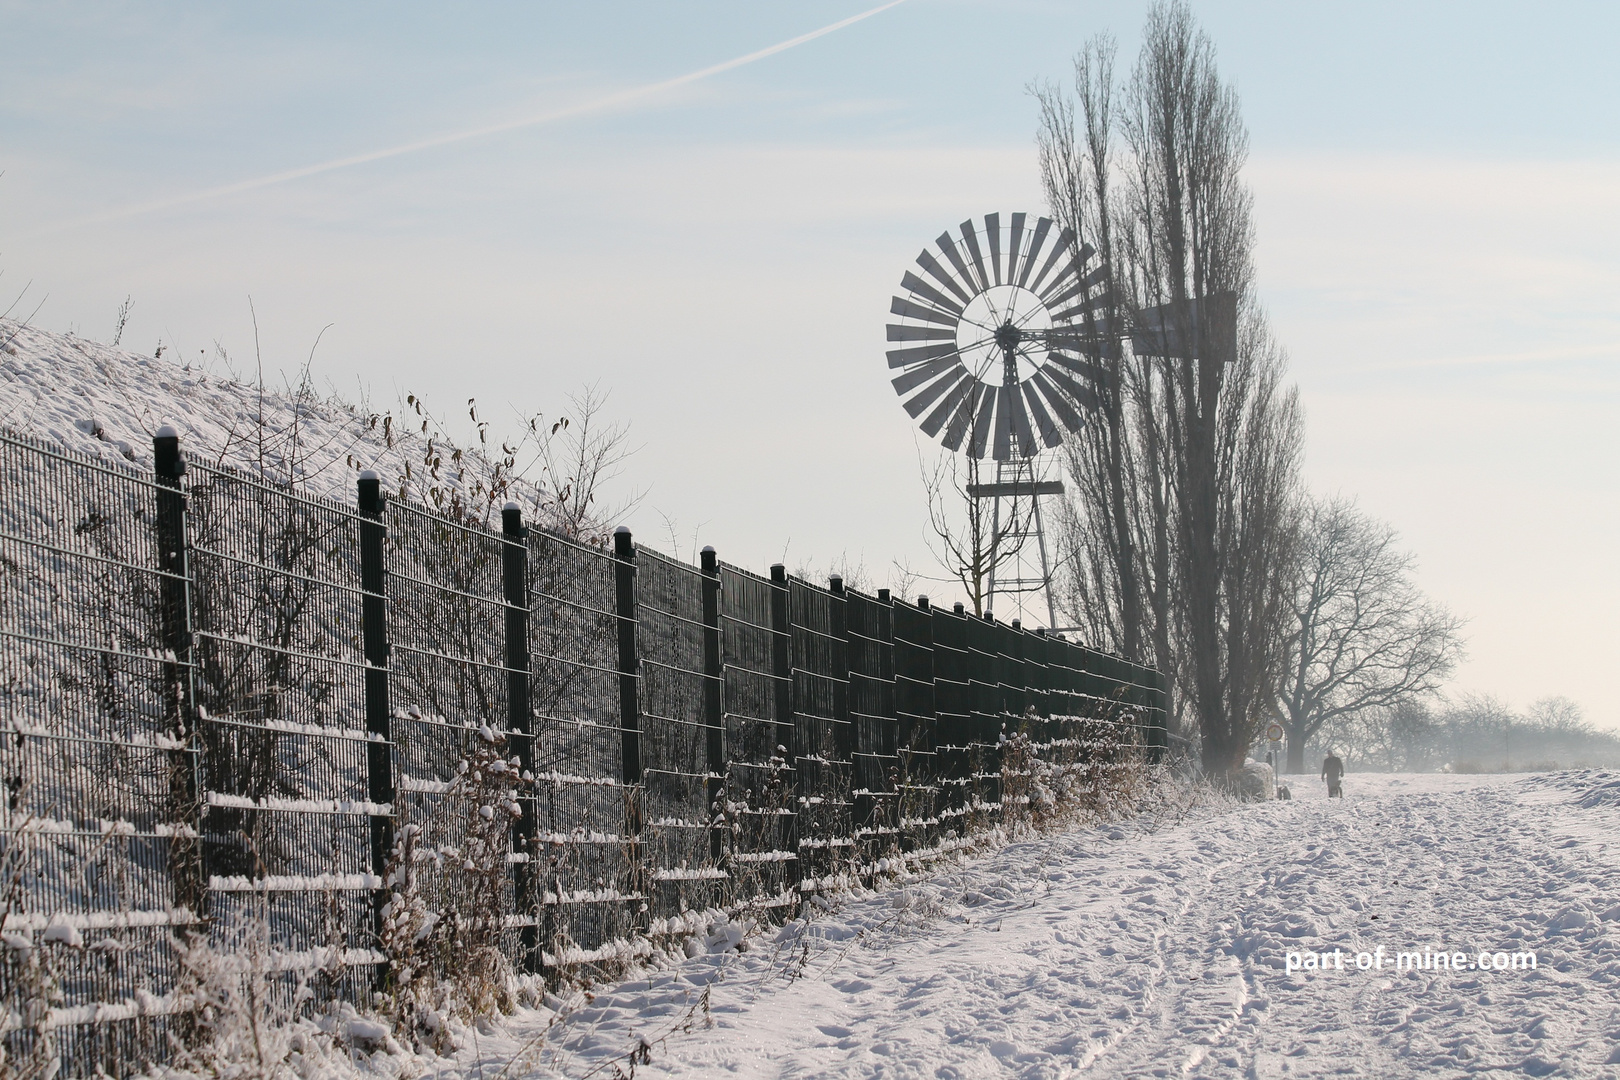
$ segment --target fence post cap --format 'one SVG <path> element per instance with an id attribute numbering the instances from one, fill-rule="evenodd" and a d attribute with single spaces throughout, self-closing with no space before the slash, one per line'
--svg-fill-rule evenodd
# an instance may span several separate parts
<path id="1" fill-rule="evenodd" d="M 701 549 L 701 553 L 706 554 L 715 554 L 715 548 L 711 545 L 706 545 Z"/>
<path id="2" fill-rule="evenodd" d="M 916 605 L 921 610 L 928 610 L 929 606 L 929 597 L 926 595 L 919 595 L 916 599 Z"/>
<path id="3" fill-rule="evenodd" d="M 171 424 L 165 423 L 159 427 L 155 433 L 154 438 L 179 438 L 179 433 L 176 427 Z"/>
<path id="4" fill-rule="evenodd" d="M 622 535 L 629 535 L 631 531 L 628 527 L 629 526 L 621 525 L 615 528 L 614 533 L 615 536 Z"/>
<path id="5" fill-rule="evenodd" d="M 368 468 L 360 471 L 358 479 L 362 481 L 380 481 L 380 475 L 377 470 Z"/>
<path id="6" fill-rule="evenodd" d="M 507 500 L 503 506 L 503 511 L 520 511 L 522 506 L 515 500 Z"/>

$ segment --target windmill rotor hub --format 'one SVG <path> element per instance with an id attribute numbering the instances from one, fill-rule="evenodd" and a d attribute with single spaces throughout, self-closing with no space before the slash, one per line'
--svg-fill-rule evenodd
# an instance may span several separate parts
<path id="1" fill-rule="evenodd" d="M 1025 339 L 1024 333 L 1009 320 L 996 329 L 994 339 L 997 345 L 1005 352 L 1015 352 L 1020 343 Z"/>

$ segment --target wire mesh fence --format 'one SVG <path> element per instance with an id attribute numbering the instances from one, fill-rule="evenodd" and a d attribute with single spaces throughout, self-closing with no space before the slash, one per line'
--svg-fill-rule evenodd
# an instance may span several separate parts
<path id="1" fill-rule="evenodd" d="M 0 775 L 7 799 L 0 823 L 0 1033 L 8 1058 L 54 1056 L 68 1075 L 129 1072 L 185 1035 L 186 948 L 228 948 L 234 926 L 261 926 L 275 967 L 309 1000 L 363 1000 L 407 969 L 505 971 L 560 983 L 598 978 L 726 917 L 790 914 L 807 896 L 894 874 L 948 851 L 977 829 L 1039 816 L 1052 800 L 1102 790 L 1124 744 L 1163 746 L 1163 690 L 1156 673 L 1072 643 L 951 611 L 792 578 L 778 565 L 767 578 L 705 556 L 697 568 L 616 536 L 611 550 L 524 526 L 509 506 L 498 529 L 475 517 L 384 499 L 378 480 L 363 474 L 351 507 L 253 476 L 182 460 L 173 433 L 159 433 L 156 475 L 0 431 L 6 486 L 0 506 Z"/>

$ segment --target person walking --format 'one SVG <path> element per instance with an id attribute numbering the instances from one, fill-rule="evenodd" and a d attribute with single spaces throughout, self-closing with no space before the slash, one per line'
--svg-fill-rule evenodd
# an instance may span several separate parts
<path id="1" fill-rule="evenodd" d="M 1331 749 L 1328 755 L 1324 760 L 1321 775 L 1327 782 L 1329 798 L 1343 798 L 1342 779 L 1345 771 L 1343 762 Z"/>

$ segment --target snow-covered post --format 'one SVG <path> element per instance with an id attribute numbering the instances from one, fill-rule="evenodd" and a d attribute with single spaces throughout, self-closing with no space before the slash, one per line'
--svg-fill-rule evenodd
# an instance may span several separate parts
<path id="1" fill-rule="evenodd" d="M 200 919 L 206 916 L 208 895 L 201 849 L 201 789 L 193 658 L 191 583 L 187 553 L 187 505 L 182 480 L 186 469 L 176 428 L 163 424 L 153 438 L 156 490 L 156 533 L 160 578 L 162 644 L 166 659 L 164 670 L 166 733 L 172 741 L 168 811 L 173 829 L 169 842 L 168 862 L 176 908 L 184 908 Z"/>
<path id="2" fill-rule="evenodd" d="M 792 636 L 789 618 L 789 590 L 785 564 L 778 563 L 770 566 L 771 596 L 772 671 L 775 694 L 775 721 L 793 731 L 793 681 L 791 647 Z M 784 839 L 785 849 L 799 857 L 799 812 L 801 788 L 797 767 L 791 769 L 793 780 L 787 803 L 793 808 Z M 795 888 L 803 877 L 802 859 L 796 857 L 786 868 L 786 884 Z M 789 747 L 783 757 L 793 764 L 793 748 Z"/>
<path id="3" fill-rule="evenodd" d="M 640 755 L 639 668 L 637 641 L 637 616 L 635 551 L 631 532 L 627 526 L 618 526 L 614 534 L 615 576 L 615 611 L 618 634 L 618 659 L 621 743 L 621 779 L 623 786 L 626 846 L 630 893 L 650 898 L 641 840 L 643 817 L 641 799 L 643 778 Z M 649 910 L 645 900 L 641 911 Z"/>
<path id="4" fill-rule="evenodd" d="M 533 841 L 537 831 L 534 785 L 534 743 L 530 697 L 529 602 L 527 583 L 528 531 L 523 523 L 520 506 L 511 500 L 503 506 L 503 589 L 505 605 L 505 664 L 507 671 L 508 725 L 521 772 L 515 791 L 521 810 L 513 831 L 513 849 L 528 860 L 513 862 L 514 899 L 517 912 L 532 917 L 520 930 L 523 971 L 539 971 L 537 918 L 531 898 L 536 851 Z"/>
<path id="5" fill-rule="evenodd" d="M 396 796 L 392 768 L 388 672 L 390 657 L 386 620 L 387 610 L 384 545 L 386 536 L 385 503 L 377 472 L 365 469 L 358 479 L 358 505 L 361 516 L 360 535 L 363 647 L 365 663 L 365 693 L 369 800 L 376 804 L 392 806 Z M 394 817 L 373 813 L 370 818 L 371 873 L 383 879 L 394 844 Z M 373 915 L 379 940 L 383 929 L 383 908 L 390 896 L 385 883 L 373 893 Z"/>
<path id="6" fill-rule="evenodd" d="M 722 688 L 723 682 L 720 621 L 720 603 L 721 585 L 716 551 L 712 546 L 705 546 L 701 552 L 703 641 L 704 645 L 704 695 L 703 714 L 706 731 L 706 766 L 708 775 L 705 790 L 710 826 L 710 854 L 716 866 L 720 866 L 725 853 L 721 801 L 726 797 L 723 788 L 726 771 L 726 753 Z"/>

